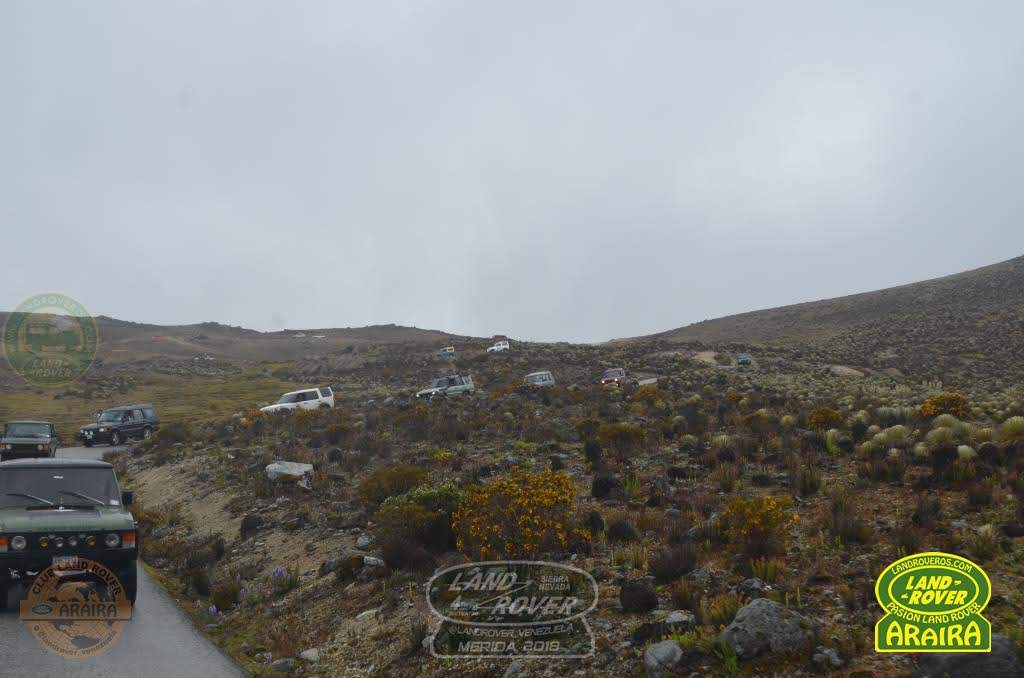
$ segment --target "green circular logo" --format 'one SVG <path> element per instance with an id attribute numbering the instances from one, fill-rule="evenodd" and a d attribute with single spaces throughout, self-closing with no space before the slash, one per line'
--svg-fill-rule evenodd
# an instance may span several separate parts
<path id="1" fill-rule="evenodd" d="M 3 332 L 3 346 L 6 359 L 12 369 L 28 382 L 40 386 L 59 386 L 75 381 L 87 372 L 93 363 L 98 349 L 98 331 L 95 321 L 78 301 L 59 293 L 44 293 L 25 299 L 7 318 Z"/>

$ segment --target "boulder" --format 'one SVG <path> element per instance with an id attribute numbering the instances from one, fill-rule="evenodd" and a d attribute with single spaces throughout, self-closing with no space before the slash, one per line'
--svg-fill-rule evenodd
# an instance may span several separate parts
<path id="1" fill-rule="evenodd" d="M 283 480 L 287 481 L 291 481 L 309 490 L 314 468 L 312 464 L 282 461 L 276 461 L 265 466 L 265 475 L 271 481 Z"/>
<path id="2" fill-rule="evenodd" d="M 300 653 L 299 657 L 305 661 L 309 663 L 315 664 L 319 662 L 320 658 L 320 654 L 318 648 L 310 648 Z"/>
<path id="3" fill-rule="evenodd" d="M 295 660 L 292 658 L 282 658 L 273 661 L 270 666 L 271 672 L 289 674 L 293 672 L 295 668 Z"/>
<path id="4" fill-rule="evenodd" d="M 843 659 L 835 649 L 824 646 L 820 646 L 815 649 L 812 657 L 812 661 L 817 668 L 822 671 L 830 671 L 837 670 L 843 667 L 845 663 Z"/>
<path id="5" fill-rule="evenodd" d="M 1013 641 L 1008 636 L 993 634 L 991 653 L 927 653 L 919 655 L 916 668 L 917 674 L 920 678 L 1024 678 L 1024 669 L 1016 653 Z"/>
<path id="6" fill-rule="evenodd" d="M 644 665 L 648 678 L 663 678 L 671 672 L 682 659 L 683 653 L 678 643 L 673 640 L 666 640 L 650 645 L 645 651 L 643 657 Z"/>
<path id="7" fill-rule="evenodd" d="M 759 598 L 740 609 L 733 620 L 720 634 L 719 639 L 733 648 L 740 659 L 747 660 L 766 654 L 787 653 L 802 653 L 807 651 L 817 629 L 816 622 L 785 606 L 767 598 Z"/>

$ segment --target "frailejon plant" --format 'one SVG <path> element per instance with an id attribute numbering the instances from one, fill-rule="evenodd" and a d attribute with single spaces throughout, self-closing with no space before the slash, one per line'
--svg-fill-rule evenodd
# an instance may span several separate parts
<path id="1" fill-rule="evenodd" d="M 589 532 L 575 527 L 574 514 L 575 489 L 571 477 L 564 472 L 547 471 L 536 473 L 520 468 L 508 475 L 485 484 L 469 488 L 463 505 L 452 514 L 452 526 L 457 538 L 457 548 L 471 558 L 492 559 L 534 556 L 544 551 L 565 548 L 575 541 L 588 541 L 590 536 Z"/>
<path id="2" fill-rule="evenodd" d="M 836 410 L 826 407 L 819 407 L 812 411 L 808 419 L 808 424 L 809 428 L 822 432 L 832 428 L 838 428 L 842 426 L 844 422 L 842 417 Z"/>

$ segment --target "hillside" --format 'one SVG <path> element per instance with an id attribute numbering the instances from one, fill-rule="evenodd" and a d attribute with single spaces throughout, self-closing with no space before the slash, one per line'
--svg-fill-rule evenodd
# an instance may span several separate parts
<path id="1" fill-rule="evenodd" d="M 706 321 L 647 337 L 680 343 L 695 342 L 713 343 L 724 342 L 798 350 L 803 358 L 880 369 L 896 369 L 916 377 L 939 379 L 952 383 L 983 378 L 1004 382 L 1020 376 L 1024 352 L 1024 256 L 954 275 L 883 290 L 741 314 Z"/>
<path id="2" fill-rule="evenodd" d="M 264 332 L 212 322 L 183 325 L 161 325 L 131 322 L 99 315 L 96 319 L 100 340 L 100 358 L 107 363 L 120 363 L 159 358 L 190 358 L 204 354 L 222 360 L 287 361 L 306 357 L 327 355 L 362 345 L 408 343 L 441 344 L 454 340 L 455 336 L 445 332 L 393 325 L 381 325 L 358 328 L 338 328 L 291 330 Z M 0 327 L 6 322 L 7 313 L 0 313 Z"/>

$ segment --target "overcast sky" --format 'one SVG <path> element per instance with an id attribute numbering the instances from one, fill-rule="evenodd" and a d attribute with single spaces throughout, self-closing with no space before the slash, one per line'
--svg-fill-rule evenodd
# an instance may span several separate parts
<path id="1" fill-rule="evenodd" d="M 7 2 L 0 5 L 0 308 L 9 309 L 32 293 L 55 290 L 72 294 L 93 313 L 160 324 L 213 320 L 265 330 L 398 323 L 478 335 L 505 333 L 521 338 L 597 340 L 654 332 L 736 312 L 887 287 L 984 265 L 1024 254 L 1024 93 L 1024 3 L 961 3 L 773 2 L 409 2 L 185 2 Z"/>

